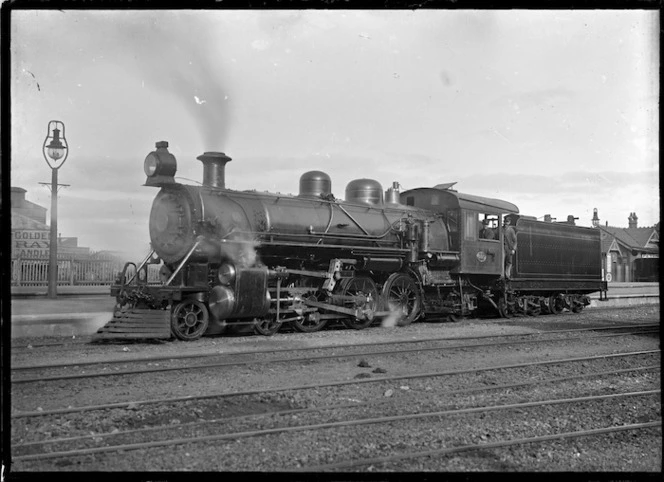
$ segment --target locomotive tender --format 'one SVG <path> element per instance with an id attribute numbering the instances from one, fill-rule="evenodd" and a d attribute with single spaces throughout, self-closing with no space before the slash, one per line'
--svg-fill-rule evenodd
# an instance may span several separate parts
<path id="1" fill-rule="evenodd" d="M 517 206 L 506 201 L 459 193 L 449 184 L 400 192 L 397 181 L 386 192 L 376 180 L 358 178 L 347 185 L 343 202 L 333 195 L 330 177 L 319 170 L 302 174 L 297 196 L 226 189 L 224 165 L 232 159 L 220 152 L 207 152 L 197 158 L 204 164 L 202 186 L 186 185 L 175 181 L 177 162 L 163 140 L 145 159 L 146 186 L 159 187 L 148 221 L 152 251 L 141 264 L 127 263 L 110 293 L 118 299 L 113 319 L 97 333 L 97 338 L 158 337 L 194 340 L 205 334 L 219 334 L 232 324 L 251 324 L 260 335 L 275 334 L 285 322 L 302 332 L 318 331 L 334 319 L 353 329 L 364 329 L 380 318 L 405 326 L 419 318 L 457 318 L 490 314 L 507 317 L 519 314 L 560 313 L 564 308 L 577 312 L 589 303 L 588 293 L 607 289 L 601 273 L 600 237 L 598 230 L 561 223 L 542 222 L 519 214 Z M 510 279 L 505 277 L 502 221 L 508 217 L 516 229 L 518 246 Z M 148 268 L 159 266 L 159 282 L 150 282 Z"/>

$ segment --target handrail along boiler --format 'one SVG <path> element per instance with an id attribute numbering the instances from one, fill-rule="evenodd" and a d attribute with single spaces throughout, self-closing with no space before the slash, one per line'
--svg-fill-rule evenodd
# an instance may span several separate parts
<path id="1" fill-rule="evenodd" d="M 150 319 L 149 326 L 160 326 L 160 336 L 191 340 L 206 334 L 221 334 L 228 326 L 248 324 L 264 336 L 276 333 L 285 322 L 302 332 L 315 332 L 336 319 L 351 328 L 362 329 L 386 317 L 403 326 L 423 317 L 456 319 L 488 311 L 504 317 L 521 314 L 557 313 L 564 309 L 578 311 L 590 302 L 586 294 L 607 289 L 601 278 L 600 234 L 593 229 L 558 223 L 545 223 L 519 214 L 517 206 L 504 201 L 460 193 L 452 189 L 454 183 L 400 192 L 397 181 L 386 191 L 373 179 L 355 179 L 346 186 L 344 201 L 333 196 L 331 178 L 321 170 L 302 174 L 297 195 L 230 190 L 225 187 L 225 165 L 232 160 L 222 152 L 206 152 L 197 158 L 203 163 L 203 183 L 199 186 L 176 182 L 177 161 L 163 140 L 145 159 L 146 186 L 159 187 L 148 221 L 152 251 L 138 266 L 128 262 L 110 292 L 118 300 L 113 319 L 97 333 L 97 338 L 142 337 L 148 330 L 140 319 Z M 511 279 L 505 278 L 502 221 L 508 216 L 516 227 L 518 250 Z M 158 264 L 160 283 L 149 283 L 148 268 Z"/>

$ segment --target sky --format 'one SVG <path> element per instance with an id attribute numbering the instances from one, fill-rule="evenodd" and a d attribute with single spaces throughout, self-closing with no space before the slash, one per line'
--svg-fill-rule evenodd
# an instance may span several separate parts
<path id="1" fill-rule="evenodd" d="M 601 224 L 626 227 L 629 213 L 637 212 L 639 226 L 651 226 L 659 221 L 659 11 L 638 10 L 412 10 L 174 11 L 28 10 L 11 12 L 11 185 L 27 189 L 26 199 L 50 209 L 50 190 L 38 183 L 50 181 L 50 170 L 41 152 L 50 119 L 65 122 L 69 156 L 59 172 L 60 190 L 58 200 L 58 231 L 93 250 L 117 250 L 133 258 L 143 258 L 149 249 L 148 217 L 157 188 L 144 186 L 143 161 L 158 141 L 166 140 L 178 163 L 177 181 L 189 184 L 201 183 L 203 169 L 196 157 L 206 151 L 223 151 L 233 159 L 226 167 L 226 188 L 298 194 L 300 174 L 319 169 L 331 176 L 333 194 L 343 199 L 346 184 L 355 178 L 374 178 L 386 189 L 398 180 L 404 190 L 454 181 L 459 192 L 506 200 L 517 205 L 521 213 L 542 219 L 546 213 L 561 221 L 574 214 L 579 225 L 590 226 L 594 208 L 598 209 Z"/>

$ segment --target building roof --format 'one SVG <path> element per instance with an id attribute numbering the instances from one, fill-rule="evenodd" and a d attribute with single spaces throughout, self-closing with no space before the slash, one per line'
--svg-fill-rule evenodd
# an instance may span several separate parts
<path id="1" fill-rule="evenodd" d="M 658 242 L 659 242 L 658 235 L 654 227 L 630 228 L 623 228 L 608 226 L 600 226 L 597 227 L 602 231 L 601 242 L 602 252 L 608 252 L 612 247 L 614 240 L 629 250 L 634 251 L 659 253 Z"/>
<path id="2" fill-rule="evenodd" d="M 640 228 L 625 228 L 625 233 L 635 240 L 636 245 L 646 247 L 649 242 L 656 241 L 658 244 L 658 236 L 654 228 L 655 227 L 644 227 Z"/>
<path id="3" fill-rule="evenodd" d="M 43 230 L 47 231 L 51 228 L 47 225 L 17 212 L 11 212 L 11 230 Z"/>

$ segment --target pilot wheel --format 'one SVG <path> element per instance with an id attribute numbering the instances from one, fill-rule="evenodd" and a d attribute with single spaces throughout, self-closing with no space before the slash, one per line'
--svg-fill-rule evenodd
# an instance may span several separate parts
<path id="1" fill-rule="evenodd" d="M 208 327 L 209 317 L 207 309 L 204 304 L 196 300 L 186 300 L 176 305 L 171 316 L 171 331 L 177 338 L 187 341 L 195 340 L 201 337 Z"/>

